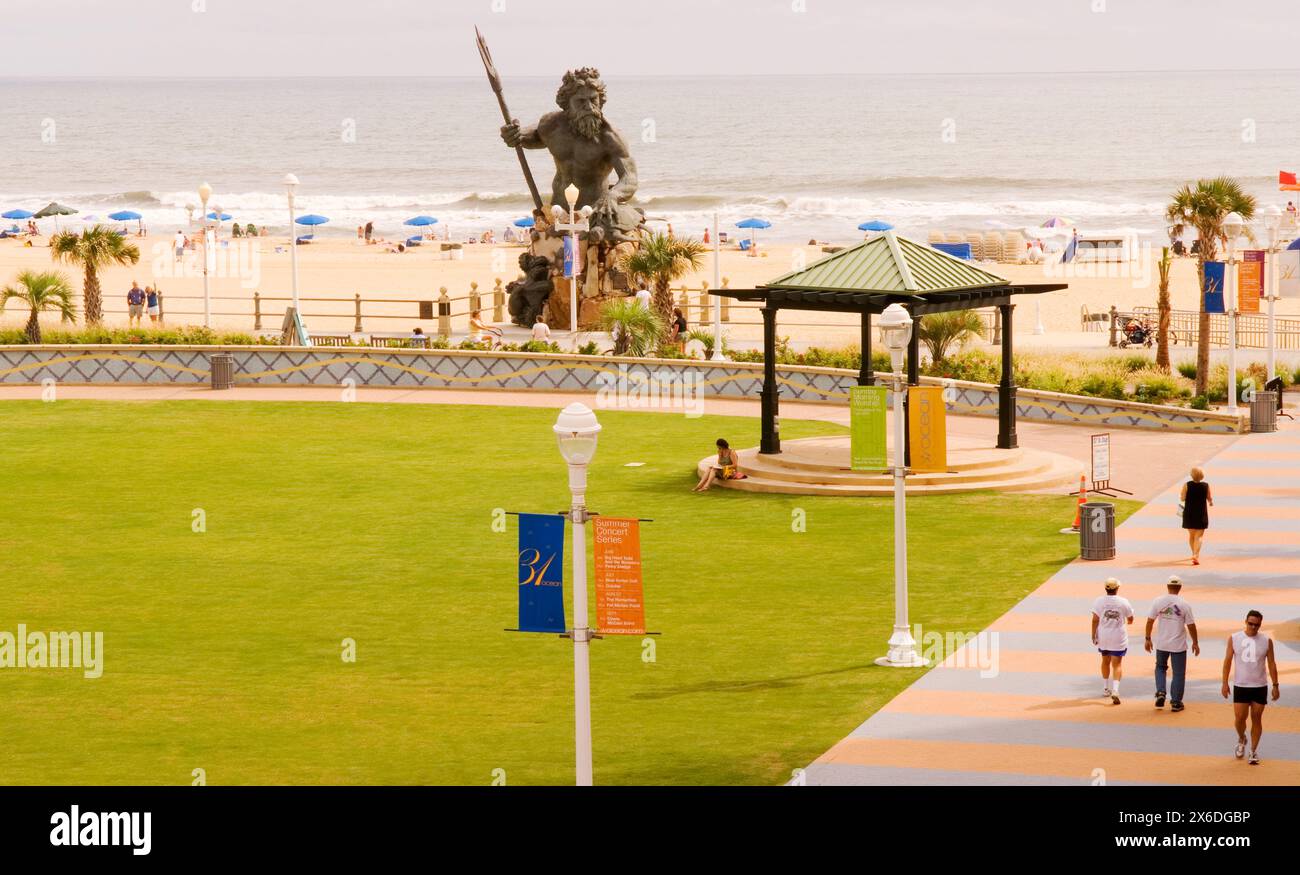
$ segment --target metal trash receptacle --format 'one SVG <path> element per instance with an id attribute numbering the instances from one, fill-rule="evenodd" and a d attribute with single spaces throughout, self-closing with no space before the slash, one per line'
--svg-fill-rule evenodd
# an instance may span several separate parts
<path id="1" fill-rule="evenodd" d="M 226 390 L 233 388 L 234 376 L 234 358 L 230 353 L 214 353 L 209 358 L 211 388 L 215 390 Z"/>
<path id="2" fill-rule="evenodd" d="M 1276 432 L 1277 428 L 1277 394 L 1272 391 L 1256 391 L 1251 402 L 1251 431 L 1258 433 Z"/>
<path id="3" fill-rule="evenodd" d="M 1114 558 L 1116 554 L 1115 527 L 1115 505 L 1105 502 L 1085 502 L 1082 506 L 1080 525 L 1080 557 L 1085 560 L 1105 560 Z"/>

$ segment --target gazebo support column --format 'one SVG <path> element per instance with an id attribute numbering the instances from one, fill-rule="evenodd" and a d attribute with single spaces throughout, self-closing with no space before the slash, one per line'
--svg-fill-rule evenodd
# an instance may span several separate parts
<path id="1" fill-rule="evenodd" d="M 915 324 L 909 341 L 907 357 L 907 383 L 909 387 L 919 385 L 919 332 Z M 910 427 L 905 430 L 905 445 L 904 462 L 906 466 L 911 466 L 910 449 Z M 904 416 L 908 417 L 910 401 L 905 397 L 903 407 Z"/>
<path id="2" fill-rule="evenodd" d="M 874 384 L 874 373 L 871 364 L 871 312 L 862 312 L 861 317 L 861 360 L 858 385 L 867 386 Z"/>
<path id="3" fill-rule="evenodd" d="M 761 394 L 761 433 L 760 454 L 777 454 L 781 453 L 779 431 L 779 389 L 776 377 L 776 322 L 777 308 L 763 307 L 760 312 L 763 320 L 764 355 L 764 379 Z"/>
<path id="4" fill-rule="evenodd" d="M 1018 446 L 1016 428 L 1016 405 L 1017 389 L 1014 382 L 1013 361 L 1013 328 L 1012 317 L 1015 304 L 1000 304 L 999 309 L 1001 316 L 1001 348 L 1002 362 L 999 389 L 998 419 L 999 421 L 997 447 L 1003 449 L 1013 449 Z"/>

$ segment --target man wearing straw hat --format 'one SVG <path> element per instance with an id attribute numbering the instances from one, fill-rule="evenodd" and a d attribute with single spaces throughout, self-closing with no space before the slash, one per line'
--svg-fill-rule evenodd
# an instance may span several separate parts
<path id="1" fill-rule="evenodd" d="M 1197 630 L 1191 606 L 1180 596 L 1182 581 L 1176 574 L 1168 578 L 1167 594 L 1156 599 L 1151 606 L 1146 623 L 1144 649 L 1150 654 L 1153 650 L 1153 627 L 1155 631 L 1154 650 L 1156 656 L 1155 675 L 1155 708 L 1163 708 L 1166 698 L 1166 676 L 1171 663 L 1173 673 L 1172 682 L 1169 686 L 1169 697 L 1172 701 L 1171 712 L 1184 711 L 1183 696 L 1185 686 L 1188 634 L 1191 638 L 1191 649 L 1194 656 L 1200 655 Z"/>
<path id="2" fill-rule="evenodd" d="M 1097 597 L 1092 607 L 1091 626 L 1091 639 L 1101 654 L 1101 674 L 1104 685 L 1104 696 L 1110 697 L 1113 704 L 1120 705 L 1119 690 L 1122 674 L 1122 659 L 1128 648 L 1128 626 L 1133 622 L 1134 612 L 1128 600 L 1118 595 L 1120 583 L 1116 578 L 1110 577 L 1105 582 L 1106 595 Z"/>

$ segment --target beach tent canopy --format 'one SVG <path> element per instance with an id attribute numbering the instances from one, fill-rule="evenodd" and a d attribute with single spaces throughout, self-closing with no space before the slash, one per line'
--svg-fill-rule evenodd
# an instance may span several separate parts
<path id="1" fill-rule="evenodd" d="M 748 218 L 736 223 L 735 227 L 745 229 L 763 229 L 770 228 L 772 224 L 768 221 L 760 218 Z"/>
<path id="2" fill-rule="evenodd" d="M 914 319 L 929 314 L 997 306 L 1001 312 L 1002 369 L 999 396 L 998 448 L 1016 449 L 1015 409 L 1016 391 L 1013 376 L 1013 296 L 1067 289 L 1067 284 L 1017 284 L 916 241 L 886 231 L 753 289 L 717 289 L 715 295 L 762 304 L 764 351 L 764 381 L 760 395 L 762 425 L 761 454 L 781 453 L 776 423 L 779 415 L 779 387 L 776 375 L 777 314 L 783 309 L 860 314 L 862 363 L 858 378 L 860 386 L 875 383 L 871 365 L 871 315 L 880 315 L 889 304 L 901 304 Z M 919 382 L 919 332 L 913 331 L 908 354 L 908 383 Z"/>
<path id="3" fill-rule="evenodd" d="M 310 226 L 323 225 L 331 220 L 327 217 L 316 214 L 309 214 L 297 218 L 295 223 Z"/>
<path id="4" fill-rule="evenodd" d="M 1295 251 L 1296 250 L 1300 250 L 1300 238 L 1295 239 L 1287 246 L 1287 250 Z"/>
<path id="5" fill-rule="evenodd" d="M 858 230 L 865 231 L 873 231 L 880 232 L 893 230 L 895 226 L 887 222 L 880 220 L 873 220 L 861 223 L 858 227 Z"/>
<path id="6" fill-rule="evenodd" d="M 43 218 L 62 215 L 70 215 L 77 214 L 78 210 L 53 202 L 45 207 L 33 214 L 33 218 Z"/>
<path id="7" fill-rule="evenodd" d="M 115 221 L 138 221 L 142 219 L 142 214 L 134 211 L 125 210 L 109 214 L 108 219 Z"/>
<path id="8" fill-rule="evenodd" d="M 1061 228 L 1072 227 L 1073 223 L 1069 220 L 1058 216 L 1050 218 L 1043 223 L 1040 227 L 1047 228 Z"/>
<path id="9" fill-rule="evenodd" d="M 535 227 L 535 221 L 531 216 L 518 219 L 513 222 L 514 226 L 522 228 L 531 228 Z"/>
<path id="10" fill-rule="evenodd" d="M 437 218 L 425 215 L 419 215 L 405 221 L 403 225 L 421 227 L 437 224 L 439 220 Z"/>
<path id="11" fill-rule="evenodd" d="M 26 210 L 18 209 L 14 209 L 0 214 L 0 218 L 15 220 L 23 220 L 33 218 L 36 214 Z"/>

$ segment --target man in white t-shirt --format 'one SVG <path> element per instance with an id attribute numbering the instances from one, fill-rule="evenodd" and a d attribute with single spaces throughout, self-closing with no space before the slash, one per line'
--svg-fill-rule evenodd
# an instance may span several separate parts
<path id="1" fill-rule="evenodd" d="M 541 314 L 539 313 L 536 318 L 532 331 L 532 340 L 540 342 L 550 342 L 550 327 L 544 322 Z"/>
<path id="2" fill-rule="evenodd" d="M 646 310 L 650 310 L 652 303 L 652 294 L 643 284 L 635 294 L 635 299 L 640 306 Z"/>
<path id="3" fill-rule="evenodd" d="M 1167 581 L 1167 594 L 1156 599 L 1151 606 L 1146 623 L 1144 649 L 1149 653 L 1154 650 L 1156 656 L 1155 673 L 1155 707 L 1163 708 L 1166 698 L 1166 683 L 1168 668 L 1172 665 L 1173 678 L 1169 688 L 1172 712 L 1184 711 L 1183 698 L 1185 685 L 1188 638 L 1190 633 L 1192 654 L 1199 657 L 1200 651 L 1197 631 L 1191 606 L 1180 596 L 1182 581 L 1176 574 Z M 1153 641 L 1153 626 L 1156 634 Z"/>
<path id="4" fill-rule="evenodd" d="M 185 235 L 182 230 L 178 230 L 174 238 L 174 250 L 175 258 L 178 262 L 183 259 L 185 243 Z"/>
<path id="5" fill-rule="evenodd" d="M 1091 639 L 1101 654 L 1101 673 L 1104 684 L 1104 696 L 1110 697 L 1114 705 L 1120 704 L 1119 689 L 1122 676 L 1122 659 L 1128 648 L 1128 626 L 1133 622 L 1134 612 L 1128 600 L 1117 595 L 1121 583 L 1113 577 L 1105 581 L 1106 595 L 1098 597 L 1093 604 L 1091 618 Z"/>
<path id="6" fill-rule="evenodd" d="M 1250 765 L 1258 765 L 1260 761 L 1257 752 L 1262 733 L 1262 714 L 1270 697 L 1268 681 L 1271 677 L 1271 699 L 1276 702 L 1280 697 L 1279 679 L 1272 639 L 1261 630 L 1263 616 L 1259 611 L 1252 610 L 1246 615 L 1244 631 L 1235 633 L 1228 638 L 1222 670 L 1222 696 L 1229 698 L 1229 675 L 1231 670 L 1233 683 L 1231 690 L 1236 730 L 1238 739 L 1234 753 L 1237 759 L 1243 758 L 1246 750 L 1246 719 L 1249 714 L 1251 724 Z"/>

